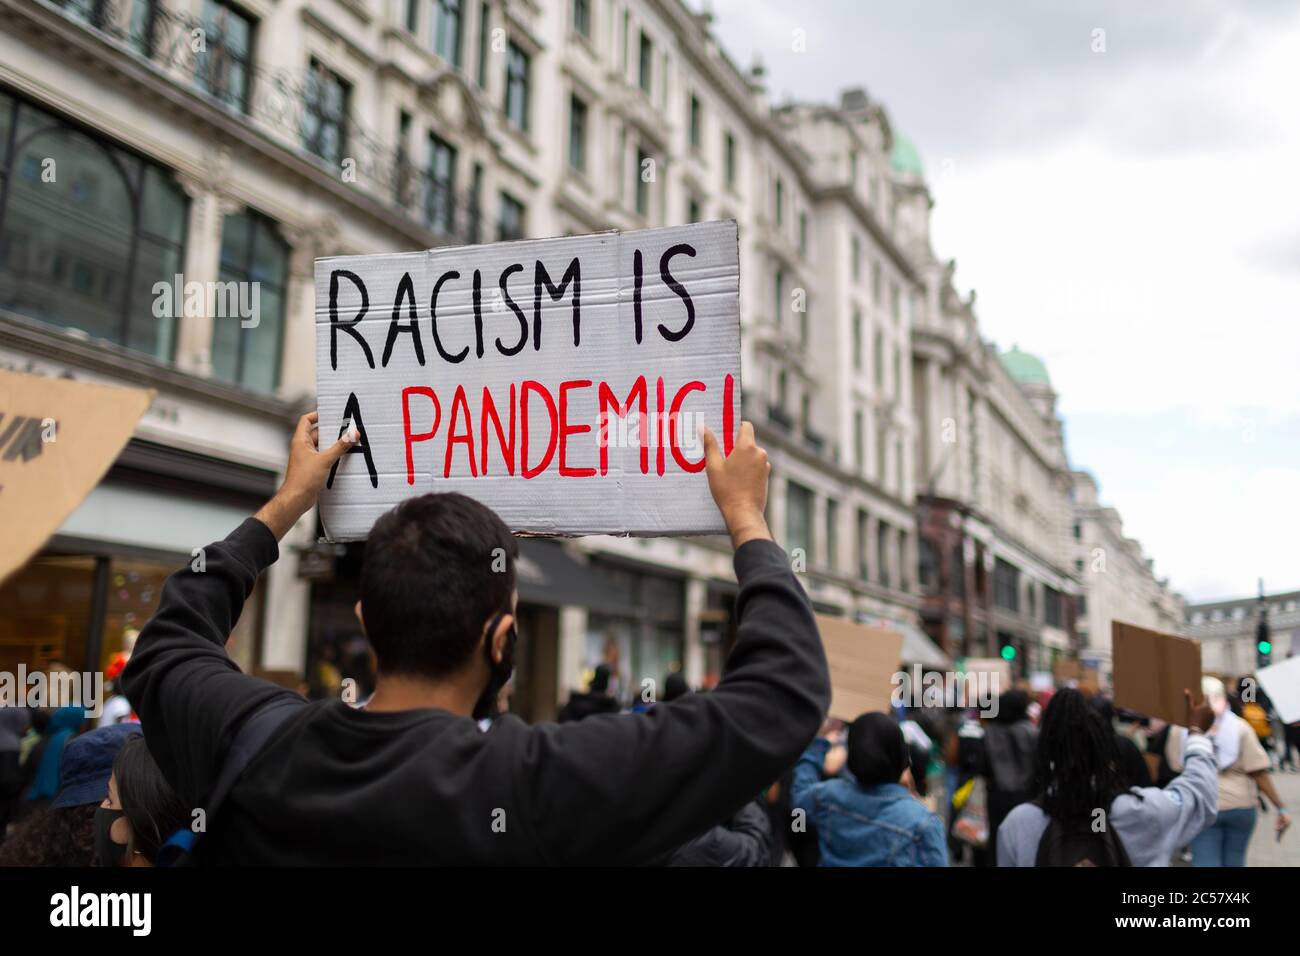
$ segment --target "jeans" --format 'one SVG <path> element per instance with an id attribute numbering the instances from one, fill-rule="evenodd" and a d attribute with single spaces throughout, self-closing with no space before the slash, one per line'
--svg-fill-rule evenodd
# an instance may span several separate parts
<path id="1" fill-rule="evenodd" d="M 1203 831 L 1192 841 L 1193 865 L 1197 867 L 1245 867 L 1246 852 L 1256 823 L 1258 811 L 1254 808 L 1220 810 L 1215 823 Z"/>

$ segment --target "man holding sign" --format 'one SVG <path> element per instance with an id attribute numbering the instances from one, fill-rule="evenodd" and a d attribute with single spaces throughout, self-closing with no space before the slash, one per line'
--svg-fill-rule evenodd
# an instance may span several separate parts
<path id="1" fill-rule="evenodd" d="M 477 500 L 458 493 L 421 494 L 382 514 L 370 532 L 357 612 L 378 659 L 378 689 L 363 710 L 339 701 L 310 702 L 241 672 L 223 648 L 259 573 L 277 559 L 277 542 L 314 504 L 335 465 L 355 444 L 346 437 L 318 451 L 316 414 L 299 421 L 283 486 L 271 501 L 223 540 L 205 548 L 205 570 L 182 569 L 167 580 L 158 612 L 142 631 L 122 683 L 140 717 L 151 752 L 174 788 L 197 810 L 219 810 L 194 852 L 200 862 L 235 864 L 633 864 L 653 861 L 732 814 L 791 766 L 815 734 L 829 704 L 829 677 L 811 606 L 763 519 L 770 467 L 747 422 L 740 427 L 729 456 L 709 431 L 703 435 L 707 489 L 734 546 L 739 589 L 737 641 L 716 690 L 662 704 L 643 715 L 597 715 L 579 723 L 528 725 L 507 714 L 483 733 L 476 722 L 511 672 L 515 638 L 515 541 L 503 520 Z"/>

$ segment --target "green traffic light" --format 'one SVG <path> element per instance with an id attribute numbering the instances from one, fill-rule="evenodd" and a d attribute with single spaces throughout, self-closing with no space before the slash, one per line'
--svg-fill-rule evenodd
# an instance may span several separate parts
<path id="1" fill-rule="evenodd" d="M 1001 657 L 1007 661 L 1011 661 L 1015 659 L 1016 655 L 1016 648 L 1011 645 L 1004 645 L 1001 649 Z"/>
<path id="2" fill-rule="evenodd" d="M 1263 655 L 1267 655 L 1271 653 L 1272 647 L 1270 641 L 1259 641 L 1257 647 L 1259 653 Z"/>

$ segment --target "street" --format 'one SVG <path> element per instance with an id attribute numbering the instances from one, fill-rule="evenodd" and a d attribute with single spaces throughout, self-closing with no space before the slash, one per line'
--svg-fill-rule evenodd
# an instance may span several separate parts
<path id="1" fill-rule="evenodd" d="M 1268 814 L 1260 814 L 1247 855 L 1248 866 L 1300 866 L 1300 832 L 1294 824 L 1283 836 L 1280 842 L 1276 839 L 1273 829 L 1277 812 L 1270 806 Z M 1300 773 L 1274 771 L 1272 778 L 1279 795 L 1290 810 L 1294 820 L 1297 805 L 1300 805 Z"/>

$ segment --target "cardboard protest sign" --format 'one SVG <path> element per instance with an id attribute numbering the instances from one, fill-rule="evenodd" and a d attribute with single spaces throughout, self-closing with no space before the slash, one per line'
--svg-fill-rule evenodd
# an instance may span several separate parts
<path id="1" fill-rule="evenodd" d="M 514 531 L 571 535 L 598 533 L 653 535 L 716 533 L 725 529 L 708 491 L 699 426 L 708 425 L 729 453 L 741 408 L 739 356 L 739 271 L 736 223 L 721 221 L 672 228 L 439 249 L 416 253 L 319 259 L 316 263 L 317 381 L 322 435 L 330 440 L 352 426 L 360 441 L 336 468 L 321 499 L 322 520 L 330 540 L 364 539 L 377 516 L 405 498 L 434 491 L 459 491 L 489 505 Z"/>
<path id="2" fill-rule="evenodd" d="M 1112 621 L 1112 670 L 1115 705 L 1182 726 L 1187 719 L 1184 689 L 1190 689 L 1194 702 L 1201 698 L 1201 647 L 1196 641 L 1120 622 Z"/>
<path id="3" fill-rule="evenodd" d="M 817 621 L 828 662 L 832 688 L 832 697 L 829 715 L 849 722 L 866 712 L 888 712 L 891 708 L 894 675 L 900 671 L 903 635 L 894 631 L 862 625 L 845 618 L 817 614 Z"/>
<path id="4" fill-rule="evenodd" d="M 988 658 L 966 658 L 963 669 L 963 673 L 975 673 L 986 672 L 996 676 L 996 682 L 992 685 L 999 694 L 1012 689 L 1011 668 L 1010 662 L 998 657 L 990 657 Z"/>
<path id="5" fill-rule="evenodd" d="M 1077 681 L 1081 675 L 1080 662 L 1075 658 L 1057 658 L 1053 665 L 1053 677 L 1057 683 L 1064 685 L 1072 680 Z"/>
<path id="6" fill-rule="evenodd" d="M 154 391 L 93 384 L 0 370 L 0 529 L 0 582 L 28 561 L 97 484 L 132 434 L 136 424 L 153 399 Z"/>
<path id="7" fill-rule="evenodd" d="M 1300 657 L 1293 657 L 1279 663 L 1262 668 L 1256 672 L 1256 680 L 1271 700 L 1277 713 L 1284 723 L 1300 722 Z"/>

